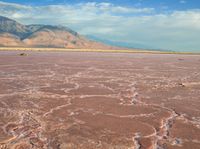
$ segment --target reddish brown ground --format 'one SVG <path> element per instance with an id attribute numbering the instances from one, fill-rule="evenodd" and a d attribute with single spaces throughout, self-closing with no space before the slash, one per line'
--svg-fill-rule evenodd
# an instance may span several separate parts
<path id="1" fill-rule="evenodd" d="M 29 52 L 27 56 L 19 56 L 17 51 L 10 52 L 2 51 L 0 54 L 0 149 L 200 149 L 200 56 L 188 55 L 134 54 L 90 53 L 56 52 Z"/>

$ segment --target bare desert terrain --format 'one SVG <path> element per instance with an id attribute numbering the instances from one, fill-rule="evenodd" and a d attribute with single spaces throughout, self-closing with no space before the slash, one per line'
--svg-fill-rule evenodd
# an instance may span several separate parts
<path id="1" fill-rule="evenodd" d="M 159 54 L 115 53 L 81 52 L 26 52 L 28 55 L 20 56 L 21 51 L 0 51 L 0 149 L 200 149 L 200 55 Z"/>

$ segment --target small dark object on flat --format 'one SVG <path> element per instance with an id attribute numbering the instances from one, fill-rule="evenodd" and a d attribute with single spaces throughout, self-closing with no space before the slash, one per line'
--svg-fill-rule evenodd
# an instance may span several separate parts
<path id="1" fill-rule="evenodd" d="M 23 56 L 27 56 L 29 55 L 25 53 L 21 53 L 18 55 Z"/>
<path id="2" fill-rule="evenodd" d="M 186 86 L 182 83 L 177 84 L 182 87 L 184 87 Z"/>

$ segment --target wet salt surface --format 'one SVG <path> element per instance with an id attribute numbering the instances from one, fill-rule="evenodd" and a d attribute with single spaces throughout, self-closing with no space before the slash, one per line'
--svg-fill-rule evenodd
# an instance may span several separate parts
<path id="1" fill-rule="evenodd" d="M 0 57 L 0 149 L 8 149 L 31 148 L 36 149 L 40 148 L 45 149 L 49 148 L 56 149 L 76 148 L 87 149 L 93 148 L 106 149 L 118 148 L 123 149 L 172 149 L 179 148 L 183 149 L 192 148 L 200 148 L 200 112 L 199 108 L 200 104 L 200 56 L 190 55 L 132 54 L 128 54 L 65 52 L 28 52 L 28 56 L 19 56 L 19 51 L 1 51 Z"/>

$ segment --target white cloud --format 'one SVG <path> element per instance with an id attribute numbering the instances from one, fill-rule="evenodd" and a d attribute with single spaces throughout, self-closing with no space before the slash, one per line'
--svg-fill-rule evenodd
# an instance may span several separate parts
<path id="1" fill-rule="evenodd" d="M 17 20 L 27 24 L 54 24 L 65 25 L 81 33 L 81 34 L 94 35 L 100 38 L 106 39 L 114 41 L 119 41 L 128 43 L 131 45 L 146 45 L 143 47 L 159 48 L 163 49 L 180 50 L 195 50 L 200 51 L 200 10 L 175 11 L 168 13 L 156 13 L 156 10 L 153 8 L 141 8 L 127 7 L 117 6 L 110 3 L 97 3 L 93 2 L 89 3 L 81 3 L 74 5 L 61 5 L 39 6 L 27 6 L 15 4 L 0 2 L 0 14 Z"/>
<path id="2" fill-rule="evenodd" d="M 17 9 L 19 9 L 24 8 L 22 9 L 31 8 L 27 6 L 14 3 L 9 3 L 0 1 L 0 7 L 9 7 L 7 8 L 11 7 Z"/>

